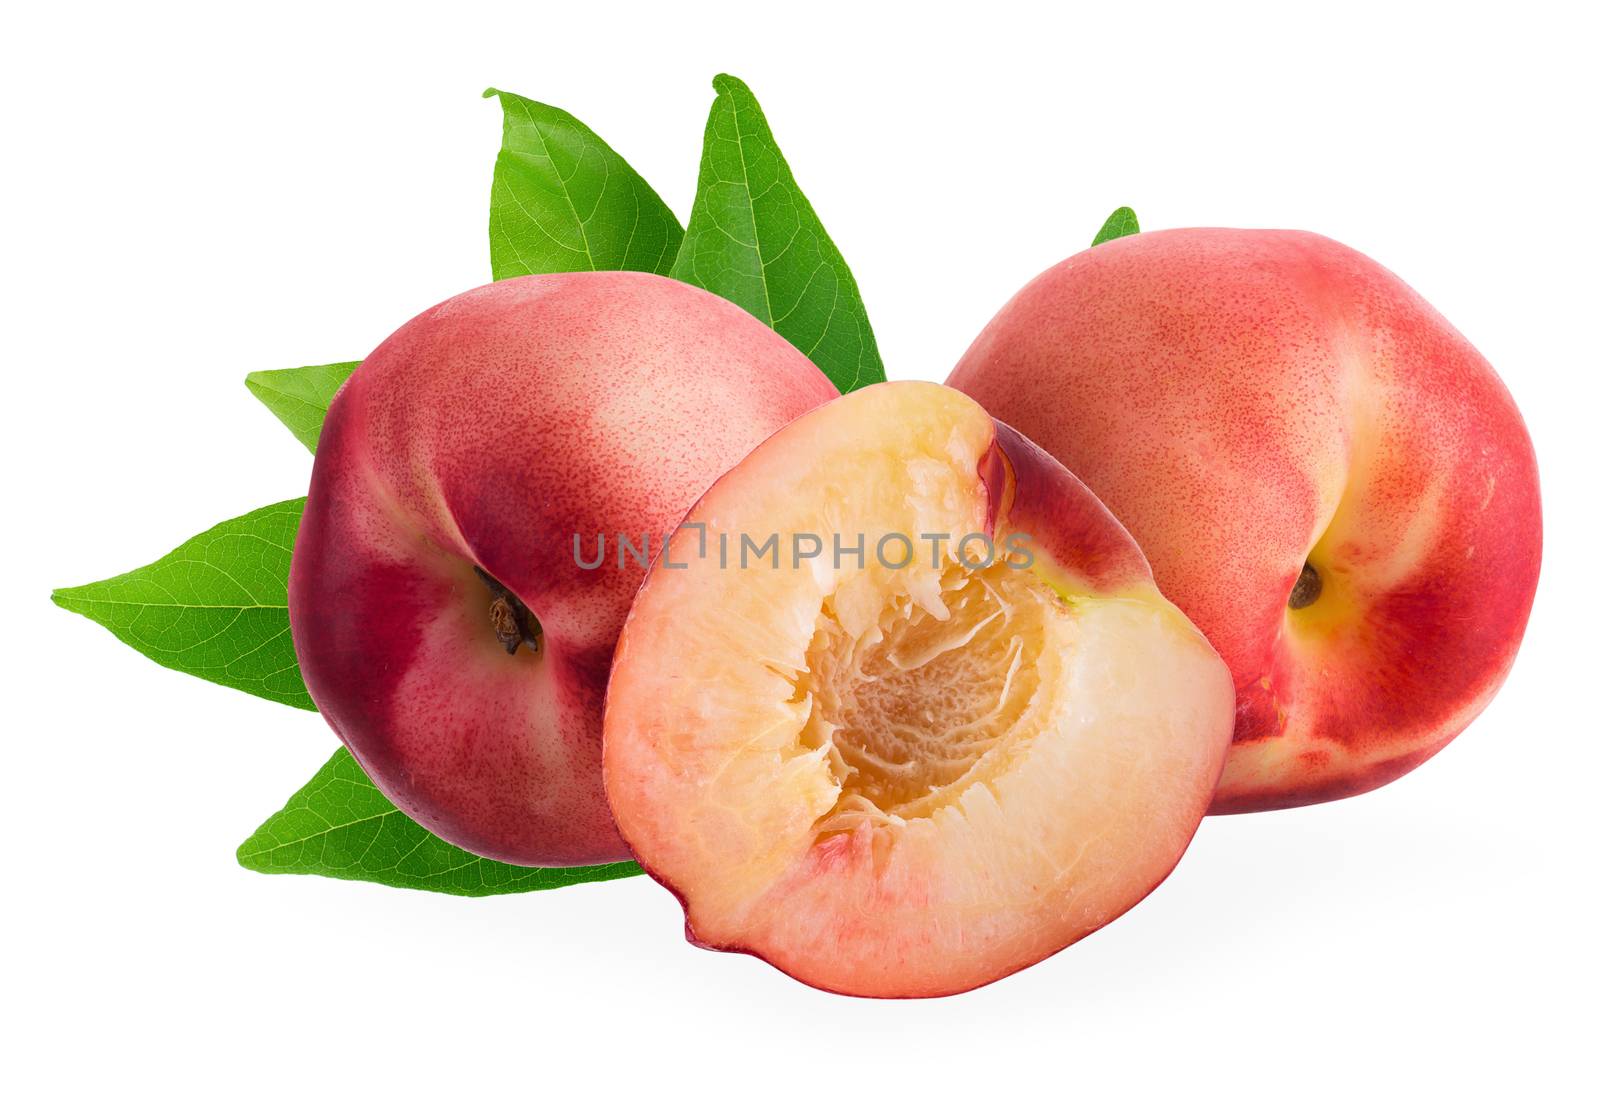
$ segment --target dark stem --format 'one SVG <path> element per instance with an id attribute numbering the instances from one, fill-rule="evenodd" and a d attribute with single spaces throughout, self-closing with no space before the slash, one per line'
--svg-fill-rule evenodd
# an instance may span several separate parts
<path id="1" fill-rule="evenodd" d="M 492 594 L 489 614 L 491 626 L 497 639 L 509 654 L 514 655 L 523 643 L 536 653 L 540 651 L 542 630 L 538 620 L 515 594 L 479 566 L 473 569 Z"/>
<path id="2" fill-rule="evenodd" d="M 1287 605 L 1292 609 L 1302 609 L 1316 602 L 1322 591 L 1322 579 L 1318 571 L 1307 562 L 1303 564 L 1301 573 L 1291 591 Z"/>

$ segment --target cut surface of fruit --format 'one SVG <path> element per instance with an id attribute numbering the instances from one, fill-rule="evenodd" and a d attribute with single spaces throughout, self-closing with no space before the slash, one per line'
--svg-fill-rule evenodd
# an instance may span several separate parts
<path id="1" fill-rule="evenodd" d="M 1138 547 L 1096 499 L 1055 461 L 958 393 L 931 383 L 891 383 L 865 389 L 802 417 L 764 443 L 702 497 L 651 572 L 625 626 L 608 691 L 603 750 L 607 794 L 624 837 L 644 866 L 683 900 L 692 938 L 706 947 L 751 952 L 807 983 L 838 992 L 882 996 L 933 996 L 969 989 L 1034 963 L 1123 913 L 1167 875 L 1187 845 L 1214 789 L 1231 733 L 1233 693 L 1227 671 L 1200 633 L 1157 592 Z"/>

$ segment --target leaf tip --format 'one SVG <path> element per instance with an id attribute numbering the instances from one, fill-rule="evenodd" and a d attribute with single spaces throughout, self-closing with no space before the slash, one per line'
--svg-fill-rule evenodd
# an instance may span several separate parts
<path id="1" fill-rule="evenodd" d="M 1091 247 L 1128 235 L 1139 234 L 1141 229 L 1135 212 L 1130 206 L 1121 206 L 1111 213 L 1093 239 Z"/>
<path id="2" fill-rule="evenodd" d="M 500 90 L 491 86 L 484 90 L 481 97 L 486 99 L 496 97 L 502 94 Z"/>
<path id="3" fill-rule="evenodd" d="M 89 612 L 86 601 L 82 597 L 82 593 L 91 585 L 83 585 L 53 589 L 50 594 L 50 600 L 53 605 L 66 611 L 97 621 Z"/>
<path id="4" fill-rule="evenodd" d="M 728 94 L 738 91 L 750 94 L 748 85 L 742 79 L 727 73 L 720 73 L 713 78 L 712 83 L 713 88 L 719 95 Z"/>

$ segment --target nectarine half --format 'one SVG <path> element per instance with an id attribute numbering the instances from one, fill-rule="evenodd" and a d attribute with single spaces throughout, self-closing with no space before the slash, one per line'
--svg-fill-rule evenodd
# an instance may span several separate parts
<path id="1" fill-rule="evenodd" d="M 604 783 L 622 834 L 642 864 L 682 899 L 691 938 L 704 947 L 753 953 L 803 981 L 832 991 L 871 996 L 933 996 L 967 990 L 1034 963 L 1122 914 L 1167 876 L 1188 844 L 1210 800 L 1232 732 L 1233 690 L 1224 664 L 1190 622 L 1158 593 L 1140 549 L 1098 500 L 1052 458 L 949 387 L 889 382 L 834 400 L 778 431 L 706 492 L 653 567 L 623 629 L 609 686 L 604 727 Z"/>

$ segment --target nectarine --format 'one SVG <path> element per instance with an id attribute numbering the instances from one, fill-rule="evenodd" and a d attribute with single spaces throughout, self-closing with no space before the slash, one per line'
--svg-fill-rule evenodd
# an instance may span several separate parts
<path id="1" fill-rule="evenodd" d="M 604 714 L 604 782 L 622 834 L 644 867 L 681 897 L 691 938 L 704 947 L 751 952 L 807 983 L 833 991 L 874 996 L 931 996 L 967 990 L 1034 963 L 1122 914 L 1160 882 L 1177 863 L 1210 801 L 1232 733 L 1233 690 L 1225 666 L 1198 631 L 1158 593 L 1139 548 L 1106 509 L 1052 458 L 949 387 L 889 382 L 837 399 L 787 425 L 726 474 L 698 502 L 646 579 L 619 641 Z"/>
<path id="2" fill-rule="evenodd" d="M 1162 589 L 1204 631 L 1231 667 L 1238 695 L 1235 743 L 1212 811 L 1231 812 L 1292 806 L 1357 794 L 1395 779 L 1436 752 L 1478 714 L 1507 675 L 1527 620 L 1541 563 L 1541 509 L 1533 448 L 1512 398 L 1483 357 L 1414 291 L 1377 263 L 1324 237 L 1300 232 L 1193 229 L 1129 236 L 1079 254 L 1034 279 L 992 320 L 957 366 L 948 381 L 1055 455 L 1104 500 L 1141 543 Z"/>
<path id="3" fill-rule="evenodd" d="M 610 556 L 617 535 L 644 552 L 654 551 L 708 484 L 780 425 L 837 394 L 826 378 L 782 337 L 732 304 L 685 284 L 634 272 L 518 277 L 464 293 L 415 317 L 370 354 L 335 398 L 322 433 L 288 584 L 291 629 L 307 687 L 321 712 L 388 798 L 425 827 L 468 851 L 520 865 L 564 865 L 618 860 L 628 855 L 604 802 L 600 771 L 601 705 L 612 649 L 642 572 Z M 607 554 L 592 566 L 603 535 Z"/>

